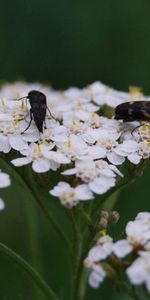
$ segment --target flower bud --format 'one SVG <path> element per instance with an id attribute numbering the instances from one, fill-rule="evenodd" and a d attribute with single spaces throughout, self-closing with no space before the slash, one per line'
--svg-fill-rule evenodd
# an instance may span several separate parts
<path id="1" fill-rule="evenodd" d="M 109 215 L 110 216 L 110 220 L 114 223 L 117 223 L 120 217 L 119 213 L 116 211 L 111 211 Z"/>
<path id="2" fill-rule="evenodd" d="M 102 217 L 99 222 L 99 225 L 100 229 L 106 229 L 108 225 L 108 220 L 106 218 Z"/>
<path id="3" fill-rule="evenodd" d="M 100 217 L 103 218 L 108 219 L 109 217 L 109 212 L 105 210 L 101 210 L 100 213 Z"/>

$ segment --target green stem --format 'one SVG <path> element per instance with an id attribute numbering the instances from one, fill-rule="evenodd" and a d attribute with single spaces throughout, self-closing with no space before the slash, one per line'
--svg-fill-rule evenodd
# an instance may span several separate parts
<path id="1" fill-rule="evenodd" d="M 70 211 L 70 215 L 72 220 L 72 226 L 74 235 L 73 244 L 73 254 L 74 254 L 72 258 L 73 258 L 73 270 L 72 287 L 72 300 L 77 300 L 77 285 L 78 277 L 77 279 L 78 273 L 78 266 L 80 262 L 81 252 L 81 237 L 79 225 L 78 221 L 78 209 L 76 208 L 75 207 L 74 211 Z"/>
<path id="2" fill-rule="evenodd" d="M 87 279 L 88 275 L 87 271 L 83 268 L 82 267 L 81 273 L 79 285 L 78 290 L 78 300 L 82 300 L 86 297 L 85 296 L 87 285 Z"/>
<path id="3" fill-rule="evenodd" d="M 70 243 L 68 239 L 64 233 L 61 228 L 52 216 L 52 214 L 48 211 L 46 206 L 44 205 L 43 200 L 40 199 L 38 195 L 37 195 L 35 191 L 34 191 L 29 187 L 30 190 L 37 202 L 44 214 L 49 222 L 53 227 L 59 236 L 63 241 L 66 247 L 70 250 L 71 248 Z"/>
<path id="4" fill-rule="evenodd" d="M 29 235 L 28 233 L 29 241 L 29 242 L 31 261 L 32 265 L 35 266 L 40 274 L 43 274 L 43 270 L 41 256 L 41 245 L 39 242 L 39 225 L 38 212 L 33 205 L 33 202 L 32 202 L 29 210 L 29 205 L 26 210 L 27 216 L 27 222 Z M 42 299 L 41 294 L 37 288 L 34 292 L 35 296 L 34 295 L 34 299 L 39 300 L 45 299 L 45 297 L 43 298 Z"/>
<path id="5" fill-rule="evenodd" d="M 85 225 L 83 230 L 83 232 L 85 228 L 88 228 L 92 235 L 93 232 L 94 234 L 94 227 L 91 219 L 89 214 L 81 207 L 80 209 L 81 215 L 85 221 Z"/>
<path id="6" fill-rule="evenodd" d="M 137 294 L 134 286 L 131 286 L 131 287 L 126 284 L 124 284 L 124 287 L 125 291 L 129 294 L 127 295 L 131 295 L 129 296 L 134 300 L 141 300 L 141 299 Z"/>
<path id="7" fill-rule="evenodd" d="M 16 263 L 27 273 L 28 273 L 39 289 L 51 300 L 60 300 L 55 293 L 47 284 L 40 276 L 34 268 L 20 256 L 17 254 L 12 250 L 2 243 L 0 243 L 0 252 L 4 253 L 4 254 L 10 258 Z"/>

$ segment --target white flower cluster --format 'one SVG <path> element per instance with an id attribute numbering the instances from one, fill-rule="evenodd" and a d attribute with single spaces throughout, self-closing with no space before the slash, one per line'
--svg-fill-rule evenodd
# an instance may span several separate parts
<path id="1" fill-rule="evenodd" d="M 42 92 L 47 96 L 47 105 L 52 115 L 52 117 L 47 109 L 46 121 L 45 119 L 46 127 L 40 134 L 33 120 L 28 130 L 21 134 L 27 127 L 30 120 L 29 112 L 30 108 L 29 102 L 24 100 L 20 101 L 13 101 L 13 99 L 25 96 L 32 90 L 37 90 L 41 89 L 41 84 L 28 84 L 19 82 L 15 84 L 7 84 L 3 86 L 0 91 L 0 152 L 7 153 L 12 149 L 18 151 L 22 156 L 11 161 L 14 166 L 18 167 L 28 164 L 32 164 L 33 171 L 39 173 L 46 172 L 50 170 L 55 171 L 63 164 L 62 174 L 64 177 L 64 181 L 60 181 L 49 193 L 59 198 L 63 205 L 70 207 L 75 205 L 80 201 L 88 200 L 93 198 L 95 194 L 102 194 L 108 191 L 110 188 L 115 186 L 117 177 L 123 175 L 119 170 L 117 166 L 121 165 L 127 159 L 134 164 L 138 164 L 143 159 L 147 159 L 150 155 L 150 144 L 149 140 L 150 132 L 150 127 L 148 124 L 141 127 L 132 134 L 132 130 L 140 123 L 136 122 L 125 123 L 102 116 L 101 109 L 106 105 L 113 108 L 120 103 L 132 100 L 138 100 L 138 97 L 149 100 L 137 90 L 132 88 L 131 92 L 127 93 L 117 91 L 106 86 L 100 82 L 95 83 L 82 89 L 74 88 L 70 88 L 65 91 L 54 91 L 53 89 L 42 86 Z M 74 178 L 77 178 L 75 186 L 66 182 L 68 180 L 68 176 L 70 176 L 69 182 L 74 182 Z"/>
<path id="2" fill-rule="evenodd" d="M 116 242 L 113 242 L 113 239 L 108 235 L 99 238 L 96 245 L 90 250 L 87 257 L 84 262 L 86 268 L 90 271 L 89 280 L 89 284 L 94 288 L 98 288 L 106 276 L 110 276 L 109 272 L 116 268 L 119 266 L 124 270 L 125 265 L 128 265 L 125 272 L 132 285 L 137 285 L 144 284 L 150 293 L 150 213 L 146 212 L 140 212 L 136 217 L 134 221 L 130 221 L 127 225 L 125 230 L 126 234 L 126 239 L 120 240 Z M 116 264 L 118 259 L 118 265 Z M 111 260 L 109 259 L 111 256 Z"/>

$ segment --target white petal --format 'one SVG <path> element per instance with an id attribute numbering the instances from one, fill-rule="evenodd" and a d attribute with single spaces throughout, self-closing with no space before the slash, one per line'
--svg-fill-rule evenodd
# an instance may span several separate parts
<path id="1" fill-rule="evenodd" d="M 136 285 L 143 284 L 145 282 L 146 276 L 143 266 L 143 259 L 139 258 L 135 260 L 132 264 L 126 271 L 127 275 L 129 278 L 131 283 Z"/>
<path id="2" fill-rule="evenodd" d="M 37 173 L 43 173 L 49 171 L 49 170 L 51 166 L 50 161 L 47 159 L 37 159 L 39 160 L 35 160 L 32 164 L 32 169 Z"/>
<path id="3" fill-rule="evenodd" d="M 92 286 L 94 288 L 98 288 L 100 284 L 104 279 L 106 275 L 106 272 L 99 266 L 95 266 L 94 270 L 91 273 L 89 277 L 89 281 L 88 279 L 90 286 Z"/>
<path id="4" fill-rule="evenodd" d="M 148 292 L 150 292 L 150 281 L 149 274 L 148 275 L 145 283 L 146 285 L 146 289 L 147 287 Z"/>
<path id="5" fill-rule="evenodd" d="M 93 180 L 93 181 L 89 183 L 89 186 L 92 191 L 97 194 L 102 194 L 106 192 L 109 188 L 114 186 L 115 184 L 115 178 L 111 177 L 104 177 L 104 176 L 101 178 L 97 178 Z"/>
<path id="6" fill-rule="evenodd" d="M 120 258 L 122 258 L 128 254 L 133 250 L 133 248 L 130 243 L 126 240 L 120 240 L 116 242 L 113 246 L 113 251 L 116 256 Z"/>
<path id="7" fill-rule="evenodd" d="M 36 130 L 33 132 L 26 132 L 23 134 L 22 135 L 22 139 L 25 141 L 30 142 L 34 142 L 38 141 L 39 137 L 40 136 L 38 131 Z"/>
<path id="8" fill-rule="evenodd" d="M 135 219 L 136 220 L 149 220 L 150 222 L 150 213 L 148 212 L 142 212 L 138 213 Z"/>
<path id="9" fill-rule="evenodd" d="M 93 159 L 104 158 L 106 155 L 106 151 L 102 148 L 99 146 L 91 146 L 93 147 L 89 147 L 88 155 Z"/>
<path id="10" fill-rule="evenodd" d="M 97 262 L 106 258 L 107 258 L 107 256 L 111 254 L 112 250 L 112 243 L 107 243 L 103 245 L 97 245 L 92 248 L 89 252 L 88 257 L 91 261 L 96 262 Z"/>
<path id="11" fill-rule="evenodd" d="M 83 140 L 87 143 L 92 144 L 94 144 L 96 140 L 95 141 L 95 137 L 91 136 L 93 135 L 91 134 L 87 132 L 88 133 L 84 133 L 82 136 Z"/>
<path id="12" fill-rule="evenodd" d="M 0 198 L 0 210 L 3 210 L 5 208 L 5 204 L 3 200 Z"/>
<path id="13" fill-rule="evenodd" d="M 54 171 L 55 171 L 60 167 L 60 163 L 58 163 L 54 161 L 50 160 L 50 168 Z"/>
<path id="14" fill-rule="evenodd" d="M 121 144 L 120 144 L 114 149 L 115 153 L 120 154 L 118 155 L 126 156 L 137 151 L 138 149 L 138 143 L 136 141 L 130 140 L 126 140 Z"/>
<path id="15" fill-rule="evenodd" d="M 131 163 L 135 164 L 139 164 L 142 158 L 141 156 L 136 153 L 131 153 L 133 154 L 128 155 L 128 159 Z"/>
<path id="16" fill-rule="evenodd" d="M 99 170 L 99 174 L 101 174 L 105 176 L 116 177 L 116 175 L 109 167 L 105 167 L 107 168 L 101 169 Z"/>
<path id="17" fill-rule="evenodd" d="M 125 160 L 125 158 L 124 157 L 119 155 L 114 152 L 109 152 L 111 153 L 107 153 L 107 157 L 110 162 L 115 165 L 119 165 L 123 163 Z"/>
<path id="18" fill-rule="evenodd" d="M 71 168 L 73 169 L 71 169 L 66 170 L 60 173 L 63 175 L 72 175 L 76 174 L 77 170 L 76 168 Z"/>
<path id="19" fill-rule="evenodd" d="M 62 182 L 62 181 L 58 183 L 53 189 L 49 191 L 50 194 L 57 197 L 64 193 L 65 192 L 69 189 L 71 188 L 69 184 L 65 182 Z"/>
<path id="20" fill-rule="evenodd" d="M 32 159 L 28 157 L 20 157 L 22 158 L 18 158 L 11 161 L 12 164 L 17 167 L 22 166 L 28 164 L 32 161 Z"/>
<path id="21" fill-rule="evenodd" d="M 11 149 L 11 147 L 9 141 L 8 136 L 4 136 L 0 135 L 0 151 L 6 153 L 8 153 Z"/>
<path id="22" fill-rule="evenodd" d="M 138 150 L 138 143 L 136 141 L 130 140 L 126 140 L 128 141 L 124 141 L 122 145 L 122 146 L 125 152 L 126 151 L 127 153 L 131 153 L 134 152 Z"/>
<path id="23" fill-rule="evenodd" d="M 60 164 L 66 164 L 70 163 L 70 158 L 69 158 L 63 154 L 58 152 L 52 151 L 46 151 L 44 154 L 45 157 L 56 162 Z"/>
<path id="24" fill-rule="evenodd" d="M 10 114 L 6 113 L 0 113 L 0 121 L 4 121 L 7 122 L 12 121 L 13 118 Z"/>
<path id="25" fill-rule="evenodd" d="M 112 170 L 118 175 L 122 177 L 124 176 L 119 170 L 116 166 L 112 165 L 109 165 L 109 168 Z"/>
<path id="26" fill-rule="evenodd" d="M 1 172 L 0 173 L 0 188 L 7 187 L 11 184 L 9 175 L 5 173 Z"/>
<path id="27" fill-rule="evenodd" d="M 61 133 L 63 134 L 58 134 L 53 136 L 52 139 L 53 141 L 58 142 L 66 142 L 68 138 L 67 134 L 65 133 Z"/>
<path id="28" fill-rule="evenodd" d="M 83 184 L 78 186 L 75 188 L 75 189 L 79 199 L 82 200 L 89 200 L 93 198 L 93 194 L 90 190 L 88 186 L 89 185 Z"/>
<path id="29" fill-rule="evenodd" d="M 12 148 L 18 151 L 25 150 L 23 149 L 28 149 L 28 145 L 27 142 L 23 141 L 23 139 L 21 135 L 12 135 L 9 137 L 9 141 Z"/>

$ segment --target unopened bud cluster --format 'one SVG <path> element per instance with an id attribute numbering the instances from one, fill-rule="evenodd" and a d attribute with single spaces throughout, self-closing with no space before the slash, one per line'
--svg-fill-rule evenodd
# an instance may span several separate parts
<path id="1" fill-rule="evenodd" d="M 111 211 L 101 210 L 100 213 L 100 219 L 98 224 L 100 229 L 106 229 L 108 226 L 109 225 L 113 223 L 117 223 L 120 217 L 118 212 L 116 211 Z"/>

